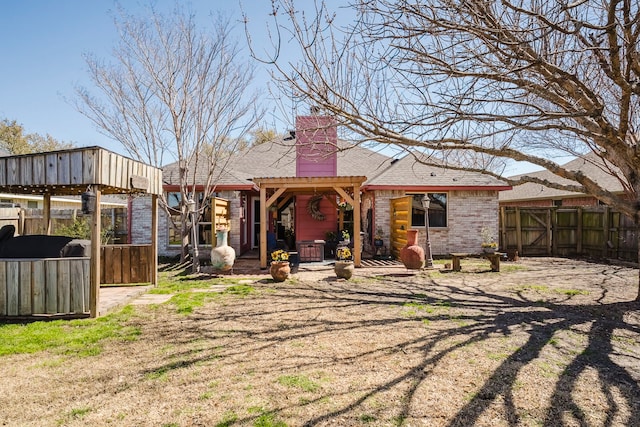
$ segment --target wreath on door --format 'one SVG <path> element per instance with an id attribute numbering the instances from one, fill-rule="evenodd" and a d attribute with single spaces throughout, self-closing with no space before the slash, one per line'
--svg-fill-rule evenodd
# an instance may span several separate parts
<path id="1" fill-rule="evenodd" d="M 314 220 L 319 221 L 325 221 L 325 216 L 320 210 L 320 202 L 324 196 L 321 194 L 310 197 L 307 206 L 307 211 Z"/>

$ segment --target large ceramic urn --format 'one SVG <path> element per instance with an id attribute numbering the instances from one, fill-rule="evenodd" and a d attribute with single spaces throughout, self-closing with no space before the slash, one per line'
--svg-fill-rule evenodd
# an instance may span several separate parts
<path id="1" fill-rule="evenodd" d="M 400 256 L 401 260 L 407 269 L 421 269 L 424 267 L 425 257 L 424 249 L 418 244 L 418 230 L 414 229 L 409 229 L 407 232 L 407 243 L 400 251 Z"/>
<path id="2" fill-rule="evenodd" d="M 227 271 L 232 268 L 235 260 L 235 250 L 227 244 L 228 232 L 227 230 L 218 230 L 216 233 L 217 243 L 216 247 L 211 250 L 211 261 L 212 267 L 216 270 Z"/>

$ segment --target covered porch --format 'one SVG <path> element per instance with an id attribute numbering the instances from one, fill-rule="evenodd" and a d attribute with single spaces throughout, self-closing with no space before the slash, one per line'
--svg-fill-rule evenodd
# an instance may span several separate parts
<path id="1" fill-rule="evenodd" d="M 268 266 L 267 233 L 269 227 L 268 214 L 272 206 L 279 207 L 287 205 L 294 196 L 336 195 L 353 207 L 353 238 L 354 248 L 353 255 L 355 267 L 361 267 L 361 239 L 360 234 L 361 222 L 360 189 L 366 178 L 365 176 L 325 176 L 323 177 L 289 177 L 267 178 L 254 178 L 253 182 L 260 188 L 260 267 L 264 270 Z M 297 216 L 312 215 L 300 206 L 296 206 Z M 338 211 L 338 204 L 328 196 L 327 198 Z M 320 216 L 315 215 L 314 221 L 323 221 Z M 300 225 L 299 218 L 294 225 L 297 229 Z"/>

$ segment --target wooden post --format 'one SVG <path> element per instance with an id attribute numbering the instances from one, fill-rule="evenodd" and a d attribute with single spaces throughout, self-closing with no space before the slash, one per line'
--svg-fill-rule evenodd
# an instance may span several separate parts
<path id="1" fill-rule="evenodd" d="M 603 239 L 604 241 L 602 246 L 603 254 L 603 258 L 608 258 L 609 254 L 610 220 L 610 208 L 607 206 L 605 206 L 603 214 Z"/>
<path id="2" fill-rule="evenodd" d="M 261 269 L 267 269 L 267 223 L 266 190 L 266 186 L 261 186 L 260 189 L 260 256 L 260 265 Z"/>
<path id="3" fill-rule="evenodd" d="M 552 245 L 558 239 L 553 239 L 552 232 L 558 228 L 555 226 L 555 222 L 556 210 L 553 208 L 549 208 L 547 211 L 546 228 L 546 232 L 547 236 L 546 241 L 547 251 L 547 255 L 551 255 L 555 253 L 553 253 Z"/>
<path id="4" fill-rule="evenodd" d="M 50 235 L 52 230 L 51 229 L 51 197 L 50 193 L 45 193 L 43 197 L 43 209 L 44 231 L 44 235 Z"/>
<path id="5" fill-rule="evenodd" d="M 361 223 L 361 204 L 359 186 L 353 185 L 353 210 L 354 208 L 353 217 L 354 215 L 353 221 L 354 225 L 353 229 L 354 237 L 354 267 L 361 267 L 361 237 L 360 233 Z"/>
<path id="6" fill-rule="evenodd" d="M 95 209 L 92 215 L 91 236 L 91 253 L 90 276 L 90 298 L 89 303 L 90 313 L 90 317 L 94 318 L 98 317 L 99 301 L 100 275 L 100 246 L 101 242 L 100 238 L 101 226 L 101 214 L 100 210 L 101 200 L 101 187 L 96 185 L 93 189 L 95 194 Z"/>
<path id="7" fill-rule="evenodd" d="M 578 207 L 576 213 L 577 211 L 577 217 L 576 222 L 577 226 L 576 235 L 576 250 L 577 254 L 582 254 L 583 248 L 583 211 L 581 207 Z"/>
<path id="8" fill-rule="evenodd" d="M 506 212 L 504 206 L 501 206 L 499 212 L 500 218 L 499 216 L 500 231 L 499 244 L 502 249 L 506 251 L 508 247 L 507 236 Z"/>
<path id="9" fill-rule="evenodd" d="M 20 235 L 24 235 L 25 233 L 25 213 L 24 209 L 20 208 L 18 215 L 18 227 L 17 234 Z"/>
<path id="10" fill-rule="evenodd" d="M 152 195 L 151 210 L 152 208 L 151 224 L 151 259 L 149 264 L 150 272 L 150 278 L 152 286 L 157 286 L 158 282 L 158 197 L 155 193 Z"/>
<path id="11" fill-rule="evenodd" d="M 521 219 L 521 215 L 520 208 L 516 207 L 515 211 L 516 231 L 516 244 L 517 250 L 520 255 L 524 255 L 522 248 L 522 238 Z"/>

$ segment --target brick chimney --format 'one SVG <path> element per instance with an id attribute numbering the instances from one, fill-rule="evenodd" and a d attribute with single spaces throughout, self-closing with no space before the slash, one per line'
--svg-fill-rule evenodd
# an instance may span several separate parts
<path id="1" fill-rule="evenodd" d="M 327 116 L 313 114 L 308 116 L 300 116 L 296 117 L 296 176 L 301 177 L 326 176 L 337 176 L 337 127 L 334 119 Z M 312 113 L 317 112 L 312 109 Z"/>

